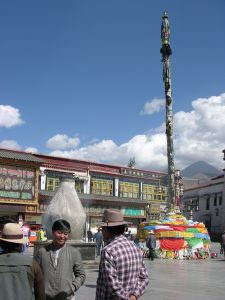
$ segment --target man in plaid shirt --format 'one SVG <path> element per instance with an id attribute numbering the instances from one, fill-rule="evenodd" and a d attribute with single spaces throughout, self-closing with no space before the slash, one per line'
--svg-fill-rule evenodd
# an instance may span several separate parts
<path id="1" fill-rule="evenodd" d="M 105 246 L 102 251 L 101 254 L 98 279 L 97 278 L 96 300 L 137 300 L 145 291 L 149 282 L 148 274 L 143 261 L 142 253 L 133 242 L 127 239 L 123 234 L 127 223 L 123 220 L 123 216 L 121 212 L 116 210 L 109 209 L 104 211 L 103 220 L 101 224 L 103 237 L 105 242 Z"/>

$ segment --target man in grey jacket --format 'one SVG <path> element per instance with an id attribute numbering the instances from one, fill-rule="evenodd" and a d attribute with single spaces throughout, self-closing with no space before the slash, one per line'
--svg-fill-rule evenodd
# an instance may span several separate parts
<path id="1" fill-rule="evenodd" d="M 77 249 L 65 243 L 68 240 L 70 231 L 71 231 L 70 224 L 65 220 L 60 219 L 60 220 L 55 221 L 52 227 L 53 240 L 52 244 L 43 247 L 39 249 L 35 258 L 40 265 L 43 272 L 45 278 L 45 282 L 46 300 L 75 300 L 75 293 L 85 281 L 85 274 L 80 253 Z"/>
<path id="2" fill-rule="evenodd" d="M 5 223 L 0 240 L 2 251 L 0 258 L 0 285 L 1 283 L 0 292 L 0 300 L 17 299 L 27 300 L 30 299 L 41 300 L 45 300 L 45 291 L 44 280 L 42 272 L 40 267 L 36 261 L 26 254 L 22 256 L 22 245 L 28 242 L 27 238 L 23 236 L 23 232 L 20 225 L 15 223 Z"/>
<path id="3" fill-rule="evenodd" d="M 148 259 L 151 259 L 153 261 L 155 257 L 156 240 L 156 239 L 154 235 L 154 232 L 152 231 L 150 231 L 148 236 L 146 240 L 146 246 L 148 247 L 149 251 L 148 255 Z"/>
<path id="4" fill-rule="evenodd" d="M 221 243 L 221 249 L 223 249 L 224 259 L 225 257 L 225 230 L 221 236 L 221 240 L 220 245 Z"/>

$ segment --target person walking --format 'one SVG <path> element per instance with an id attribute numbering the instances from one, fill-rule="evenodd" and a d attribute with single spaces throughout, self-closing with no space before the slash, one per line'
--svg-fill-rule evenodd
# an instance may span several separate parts
<path id="1" fill-rule="evenodd" d="M 150 230 L 149 235 L 146 240 L 146 245 L 149 250 L 148 257 L 148 259 L 151 259 L 153 261 L 155 257 L 156 240 L 156 239 L 154 235 L 154 233 L 155 232 L 151 231 Z"/>
<path id="2" fill-rule="evenodd" d="M 22 255 L 22 245 L 27 242 L 27 238 L 23 237 L 23 232 L 20 225 L 15 223 L 8 223 L 4 225 L 0 241 L 1 246 L 3 251 L 0 256 L 0 279 L 1 285 L 0 300 L 30 300 L 35 298 L 35 300 L 45 300 L 45 291 L 44 280 L 42 272 L 39 265 L 37 263 L 31 256 L 26 255 Z"/>
<path id="3" fill-rule="evenodd" d="M 220 242 L 221 246 L 221 249 L 223 249 L 224 259 L 225 257 L 225 230 L 221 236 L 221 244 Z"/>
<path id="4" fill-rule="evenodd" d="M 77 249 L 66 243 L 69 237 L 71 230 L 70 224 L 65 220 L 61 219 L 54 222 L 52 229 L 53 240 L 51 244 L 43 247 L 39 249 L 35 257 L 35 258 L 40 265 L 44 275 L 45 281 L 45 286 L 46 300 L 75 300 L 75 293 L 83 284 L 85 280 L 85 274 L 83 265 L 80 253 Z"/>
<path id="5" fill-rule="evenodd" d="M 131 230 L 128 230 L 128 232 L 126 236 L 129 240 L 133 240 L 133 237 L 131 233 Z"/>
<path id="6" fill-rule="evenodd" d="M 100 228 L 99 227 L 97 233 L 94 234 L 93 240 L 95 241 L 96 247 L 96 256 L 100 256 L 101 249 L 103 244 L 103 238 L 102 233 Z"/>
<path id="7" fill-rule="evenodd" d="M 149 282 L 148 274 L 144 264 L 142 254 L 139 248 L 131 241 L 127 239 L 124 235 L 125 226 L 127 223 L 124 219 L 121 211 L 110 209 L 104 211 L 102 222 L 99 225 L 102 229 L 103 238 L 105 245 L 101 252 L 99 271 L 96 290 L 96 300 L 109 300 L 114 299 L 135 300 L 139 298 L 145 291 Z"/>
<path id="8" fill-rule="evenodd" d="M 93 238 L 93 235 L 91 230 L 89 227 L 89 230 L 87 232 L 88 242 L 91 242 Z"/>

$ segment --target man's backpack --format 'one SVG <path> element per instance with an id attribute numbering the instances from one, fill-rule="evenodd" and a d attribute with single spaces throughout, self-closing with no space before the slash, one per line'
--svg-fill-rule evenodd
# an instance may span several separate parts
<path id="1" fill-rule="evenodd" d="M 146 241 L 146 246 L 149 248 L 155 249 L 156 245 L 156 240 L 154 236 L 150 234 Z"/>
<path id="2" fill-rule="evenodd" d="M 1 284 L 0 295 L 0 300 L 34 300 L 33 291 L 28 278 L 27 267 L 30 267 L 32 264 L 32 257 L 20 254 L 14 253 L 10 253 L 6 254 L 0 255 L 0 280 Z"/>
<path id="3" fill-rule="evenodd" d="M 146 241 L 146 244 L 147 248 L 151 248 L 152 246 L 151 239 L 149 236 Z"/>

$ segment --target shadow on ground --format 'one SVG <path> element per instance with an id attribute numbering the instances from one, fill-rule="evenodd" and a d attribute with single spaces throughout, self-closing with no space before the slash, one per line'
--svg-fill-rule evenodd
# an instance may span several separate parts
<path id="1" fill-rule="evenodd" d="M 96 288 L 96 284 L 84 284 L 85 287 L 92 288 Z"/>

